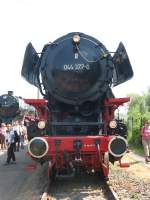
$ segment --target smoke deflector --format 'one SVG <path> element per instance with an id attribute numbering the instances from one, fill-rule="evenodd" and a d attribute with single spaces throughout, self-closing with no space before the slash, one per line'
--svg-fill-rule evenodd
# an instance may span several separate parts
<path id="1" fill-rule="evenodd" d="M 122 42 L 120 42 L 120 43 L 115 54 L 114 53 L 113 59 L 114 67 L 115 65 L 113 76 L 113 86 L 116 86 L 128 80 L 133 77 L 133 72 L 128 56 L 125 48 Z"/>

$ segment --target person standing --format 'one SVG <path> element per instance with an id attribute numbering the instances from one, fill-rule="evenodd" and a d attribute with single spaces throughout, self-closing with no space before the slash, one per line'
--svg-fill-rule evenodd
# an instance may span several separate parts
<path id="1" fill-rule="evenodd" d="M 149 163 L 150 161 L 150 121 L 146 121 L 144 124 L 143 128 L 141 130 L 142 142 L 144 149 L 145 159 L 146 163 Z"/>
<path id="2" fill-rule="evenodd" d="M 15 137 L 15 146 L 14 147 L 15 151 L 19 151 L 20 145 L 20 126 L 18 121 L 15 121 L 13 124 L 13 129 Z"/>
<path id="3" fill-rule="evenodd" d="M 14 151 L 15 139 L 15 137 L 13 129 L 10 124 L 9 127 L 7 131 L 7 147 L 8 145 L 7 154 L 7 159 L 5 165 L 9 165 L 12 158 L 13 164 L 16 164 L 16 159 Z"/>
<path id="4" fill-rule="evenodd" d="M 6 145 L 5 140 L 7 127 L 6 127 L 5 123 L 2 123 L 0 129 L 0 135 L 1 145 L 1 149 L 6 149 Z"/>
<path id="5" fill-rule="evenodd" d="M 20 143 L 21 149 L 24 149 L 24 141 L 27 134 L 27 130 L 26 126 L 25 126 L 23 121 L 21 121 L 20 124 Z"/>

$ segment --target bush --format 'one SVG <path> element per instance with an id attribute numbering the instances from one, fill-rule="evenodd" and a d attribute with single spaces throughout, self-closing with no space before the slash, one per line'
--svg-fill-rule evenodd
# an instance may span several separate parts
<path id="1" fill-rule="evenodd" d="M 133 128 L 132 136 L 129 141 L 129 143 L 134 145 L 135 146 L 141 146 L 142 143 L 141 142 L 140 129 L 138 127 L 134 127 L 136 128 Z"/>

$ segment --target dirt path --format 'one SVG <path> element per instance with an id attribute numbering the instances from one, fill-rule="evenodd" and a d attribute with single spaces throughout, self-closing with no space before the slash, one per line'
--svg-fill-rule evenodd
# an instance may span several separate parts
<path id="1" fill-rule="evenodd" d="M 148 164 L 145 163 L 144 157 L 140 156 L 137 155 L 131 152 L 128 155 L 127 153 L 125 157 L 124 155 L 123 161 L 125 162 L 129 162 L 130 167 L 128 168 L 124 168 L 121 170 L 125 170 L 125 171 L 133 173 L 135 176 L 140 178 L 149 180 L 150 183 L 150 163 Z"/>
<path id="2" fill-rule="evenodd" d="M 25 157 L 26 150 L 21 150 L 20 152 L 16 152 L 16 159 L 17 163 L 15 164 L 11 164 L 7 166 L 2 165 L 5 163 L 6 157 L 6 152 L 4 153 L 1 152 L 0 157 L 0 200 L 24 200 L 39 199 L 39 194 L 40 190 L 37 190 L 37 178 L 39 178 L 38 174 L 39 170 L 35 170 L 37 171 L 31 173 L 26 170 L 26 166 L 30 163 L 32 162 L 31 159 L 26 156 Z M 35 199 L 34 197 L 35 195 Z"/>

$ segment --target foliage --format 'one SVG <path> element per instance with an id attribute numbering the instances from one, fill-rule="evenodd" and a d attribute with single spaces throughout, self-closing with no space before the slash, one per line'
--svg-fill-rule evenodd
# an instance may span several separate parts
<path id="1" fill-rule="evenodd" d="M 129 94 L 131 100 L 129 104 L 128 105 L 128 131 L 129 129 L 128 139 L 129 143 L 137 147 L 140 146 L 141 146 L 141 139 L 140 132 L 141 128 L 146 120 L 150 119 L 150 88 L 149 88 L 147 93 L 140 95 L 135 93 Z"/>

